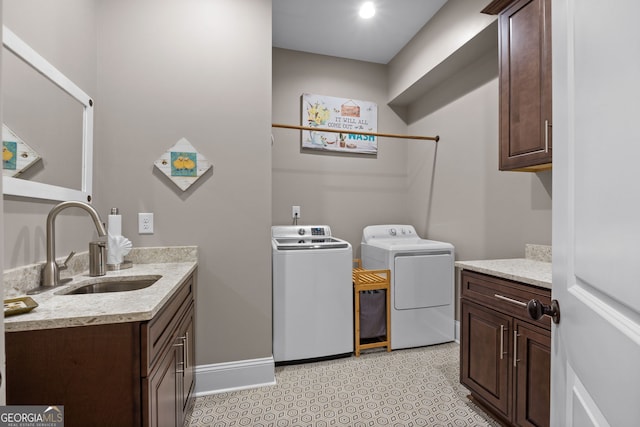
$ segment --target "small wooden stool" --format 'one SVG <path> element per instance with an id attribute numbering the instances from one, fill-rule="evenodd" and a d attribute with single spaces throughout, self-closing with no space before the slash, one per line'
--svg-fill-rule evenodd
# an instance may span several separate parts
<path id="1" fill-rule="evenodd" d="M 391 352 L 390 327 L 390 270 L 366 270 L 362 268 L 360 259 L 355 259 L 353 263 L 358 266 L 353 268 L 353 276 L 355 310 L 355 356 L 359 358 L 360 350 L 381 347 L 387 347 L 387 351 Z M 360 334 L 360 292 L 371 290 L 385 290 L 386 304 L 386 333 L 384 340 L 371 343 L 362 344 Z"/>

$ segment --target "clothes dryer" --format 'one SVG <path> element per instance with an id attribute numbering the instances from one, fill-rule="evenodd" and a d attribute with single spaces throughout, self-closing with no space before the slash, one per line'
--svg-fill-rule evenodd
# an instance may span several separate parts
<path id="1" fill-rule="evenodd" d="M 454 302 L 454 246 L 449 243 L 423 239 L 418 236 L 414 227 L 410 225 L 372 225 L 364 228 L 361 247 L 362 266 L 367 269 L 389 269 L 391 274 L 391 349 L 399 349 L 423 346 L 453 341 L 455 337 Z"/>

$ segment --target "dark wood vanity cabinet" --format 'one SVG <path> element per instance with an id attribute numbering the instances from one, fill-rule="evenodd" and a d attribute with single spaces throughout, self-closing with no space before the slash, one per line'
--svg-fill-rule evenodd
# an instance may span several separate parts
<path id="1" fill-rule="evenodd" d="M 144 353 L 142 385 L 143 406 L 149 410 L 143 411 L 143 426 L 155 427 L 166 426 L 179 426 L 183 424 L 193 402 L 192 396 L 195 383 L 194 371 L 195 367 L 194 312 L 193 279 L 182 287 L 161 313 L 149 322 L 143 323 L 141 328 Z"/>
<path id="2" fill-rule="evenodd" d="M 148 419 L 142 424 L 146 426 L 182 426 L 190 409 L 194 384 L 193 333 L 193 306 L 184 318 L 180 323 L 171 345 L 161 355 L 158 363 L 143 382 L 143 393 L 148 404 L 149 411 L 144 411 L 143 416 L 148 414 Z"/>
<path id="3" fill-rule="evenodd" d="M 548 426 L 550 413 L 550 320 L 546 316 L 537 321 L 529 318 L 525 308 L 516 303 L 537 299 L 546 304 L 550 304 L 550 290 L 531 286 L 479 273 L 463 270 L 461 278 L 461 335 L 460 380 L 471 392 L 470 398 L 493 414 L 504 424 L 518 426 Z"/>
<path id="4" fill-rule="evenodd" d="M 498 13 L 499 37 L 499 170 L 535 171 L 549 169 L 552 162 L 552 82 L 551 67 L 551 0 L 521 0 L 513 1 L 495 0 L 482 12 L 494 14 Z"/>
<path id="5" fill-rule="evenodd" d="M 194 277 L 190 276 L 165 305 L 150 321 L 118 323 L 66 328 L 13 332 L 6 333 L 7 405 L 64 405 L 65 426 L 173 426 L 182 426 L 193 402 L 195 356 L 194 323 Z"/>

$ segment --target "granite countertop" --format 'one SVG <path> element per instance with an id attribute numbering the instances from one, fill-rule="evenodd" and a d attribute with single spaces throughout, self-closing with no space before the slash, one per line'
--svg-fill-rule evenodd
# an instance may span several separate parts
<path id="1" fill-rule="evenodd" d="M 458 261 L 454 264 L 459 268 L 473 271 L 528 284 L 548 289 L 552 289 L 551 248 L 547 246 L 537 245 L 526 245 L 525 258 L 503 259 L 464 261 Z"/>
<path id="2" fill-rule="evenodd" d="M 151 320 L 197 267 L 197 247 L 174 247 L 172 248 L 138 248 L 125 258 L 133 262 L 133 268 L 116 271 L 111 271 L 99 278 L 89 276 L 87 270 L 72 276 L 73 281 L 45 292 L 29 296 L 40 305 L 28 313 L 5 317 L 5 332 L 33 330 Z M 71 295 L 60 295 L 65 292 L 101 278 L 124 278 L 132 276 L 151 276 L 162 276 L 157 282 L 146 288 L 134 291 Z M 26 294 L 24 282 L 29 280 L 32 266 L 28 266 L 4 272 L 4 279 L 9 290 L 5 298 L 22 296 Z"/>

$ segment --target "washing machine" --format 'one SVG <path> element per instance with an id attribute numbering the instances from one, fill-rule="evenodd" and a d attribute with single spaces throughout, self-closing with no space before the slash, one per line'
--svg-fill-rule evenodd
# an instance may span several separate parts
<path id="1" fill-rule="evenodd" d="M 276 363 L 295 363 L 317 359 L 338 357 L 352 355 L 354 348 L 353 323 L 352 247 L 349 242 L 332 236 L 330 227 L 325 225 L 295 226 L 272 226 L 273 330 L 273 356 Z"/>
<path id="2" fill-rule="evenodd" d="M 361 246 L 361 256 L 364 269 L 389 269 L 391 278 L 391 349 L 399 349 L 430 345 L 453 341 L 455 337 L 454 272 L 454 246 L 449 243 L 423 239 L 418 236 L 414 227 L 410 225 L 372 225 L 364 228 Z"/>

